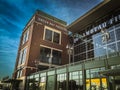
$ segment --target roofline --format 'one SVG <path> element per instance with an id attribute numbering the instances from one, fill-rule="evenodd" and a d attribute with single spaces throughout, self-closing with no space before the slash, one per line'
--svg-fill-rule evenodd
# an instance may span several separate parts
<path id="1" fill-rule="evenodd" d="M 44 17 L 56 22 L 63 25 L 67 25 L 67 22 L 64 21 L 51 15 L 44 12 L 40 10 L 36 10 L 36 14 L 37 14 Z"/>
<path id="2" fill-rule="evenodd" d="M 68 31 L 72 26 L 73 26 L 88 16 L 89 16 L 100 8 L 104 6 L 106 4 L 112 0 L 104 0 L 104 1 L 100 3 L 96 6 L 87 12 L 76 20 L 67 26 Z M 70 31 L 72 31 L 71 29 Z"/>

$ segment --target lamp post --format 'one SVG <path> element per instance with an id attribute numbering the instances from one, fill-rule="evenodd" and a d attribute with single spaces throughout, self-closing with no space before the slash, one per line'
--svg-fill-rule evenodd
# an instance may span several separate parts
<path id="1" fill-rule="evenodd" d="M 69 65 L 71 62 L 71 56 L 73 52 L 73 46 L 69 44 L 68 43 L 66 47 L 69 57 Z"/>

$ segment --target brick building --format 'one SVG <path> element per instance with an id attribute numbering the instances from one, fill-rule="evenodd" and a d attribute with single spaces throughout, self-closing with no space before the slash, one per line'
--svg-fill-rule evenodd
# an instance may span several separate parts
<path id="1" fill-rule="evenodd" d="M 24 89 L 25 81 L 26 76 L 37 71 L 41 71 L 46 69 L 55 67 L 61 65 L 67 64 L 68 62 L 68 60 L 66 46 L 68 42 L 68 39 L 66 27 L 66 22 L 63 21 L 47 14 L 41 11 L 37 10 L 36 12 L 27 24 L 24 29 L 22 33 L 21 40 L 20 38 L 20 43 L 18 51 L 18 55 L 17 56 L 15 68 L 13 76 L 13 78 L 18 80 L 22 80 L 22 81 L 19 85 L 19 89 L 22 90 Z"/>

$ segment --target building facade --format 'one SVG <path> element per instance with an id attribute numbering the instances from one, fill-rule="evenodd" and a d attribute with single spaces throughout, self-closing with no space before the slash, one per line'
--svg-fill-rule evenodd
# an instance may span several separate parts
<path id="1" fill-rule="evenodd" d="M 27 77 L 26 90 L 33 90 L 34 87 L 36 87 L 36 90 L 119 90 L 120 88 L 120 37 L 120 1 L 118 0 L 104 0 L 104 1 L 94 8 L 79 18 L 71 24 L 67 26 L 67 29 L 73 33 L 72 37 L 74 41 L 73 46 L 74 46 L 73 53 L 73 63 L 51 69 L 45 71 L 39 72 L 34 73 L 28 76 Z"/>
<path id="2" fill-rule="evenodd" d="M 66 27 L 66 22 L 63 21 L 47 14 L 41 11 L 37 10 L 36 12 L 27 24 L 24 29 L 21 36 L 19 48 L 17 58 L 16 60 L 16 64 L 13 76 L 14 79 L 21 80 L 20 84 L 19 85 L 19 90 L 24 90 L 26 77 L 32 73 L 39 71 L 45 70 L 51 68 L 53 68 L 57 66 L 66 64 L 68 63 L 67 53 L 66 46 L 68 42 L 68 37 Z"/>

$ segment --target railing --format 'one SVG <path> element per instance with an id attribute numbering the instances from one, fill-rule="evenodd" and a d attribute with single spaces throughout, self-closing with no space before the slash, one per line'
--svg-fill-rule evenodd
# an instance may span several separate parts
<path id="1" fill-rule="evenodd" d="M 58 66 L 54 68 L 49 68 L 48 70 L 40 71 L 38 72 L 43 72 L 52 70 L 57 69 L 64 68 L 65 67 L 72 66 L 85 63 L 88 62 L 94 61 L 97 60 L 106 60 L 110 58 L 120 56 L 120 52 L 115 52 L 113 53 L 112 53 L 107 56 L 107 55 L 94 58 L 90 58 L 85 60 L 72 63 L 60 66 Z M 109 56 L 111 57 L 108 57 Z"/>

